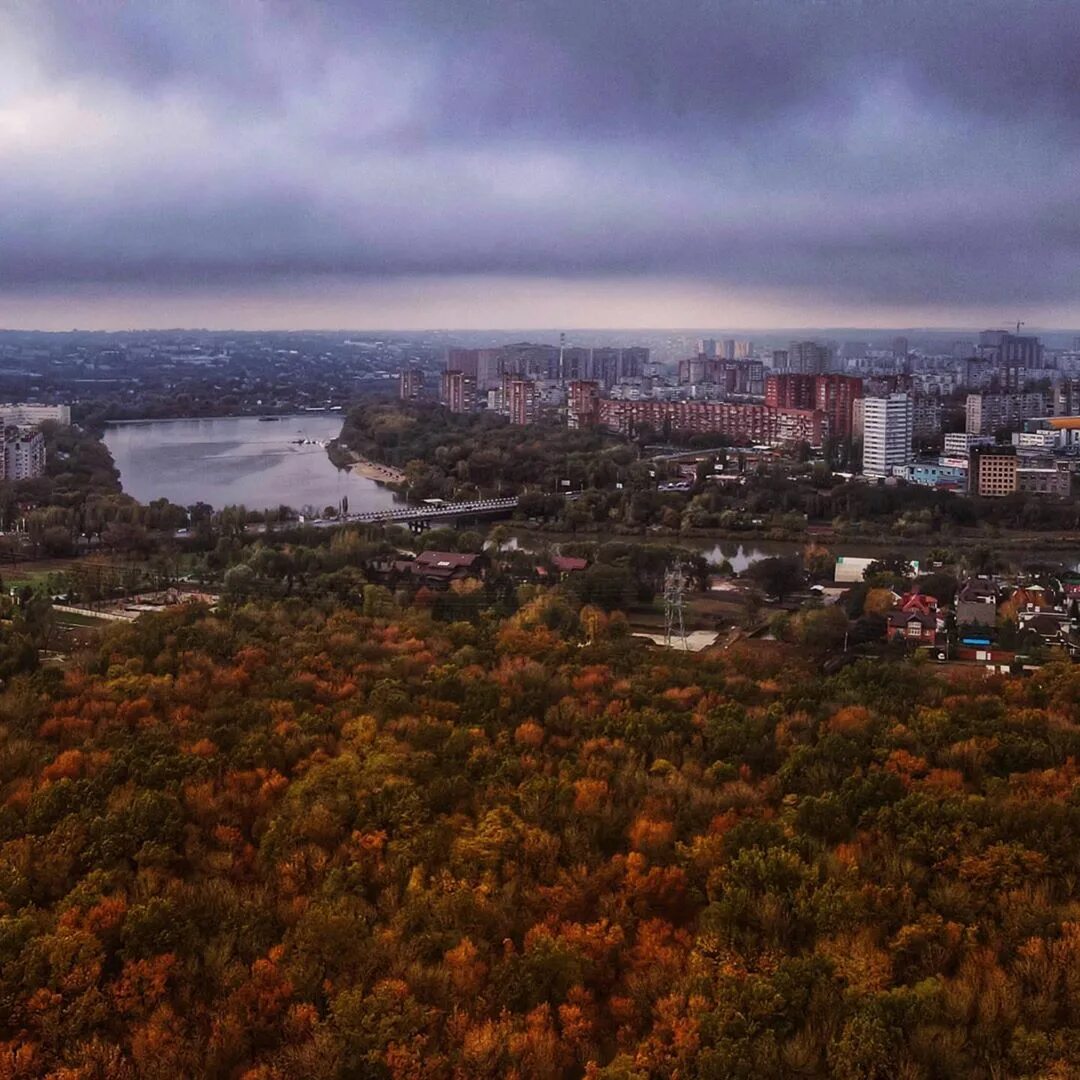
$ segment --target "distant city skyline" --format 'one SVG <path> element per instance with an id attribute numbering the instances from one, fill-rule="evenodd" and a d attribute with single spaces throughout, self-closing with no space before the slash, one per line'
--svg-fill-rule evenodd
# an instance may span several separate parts
<path id="1" fill-rule="evenodd" d="M 607 328 L 831 326 L 972 328 L 1080 326 L 1080 188 L 1080 105 L 1073 52 L 1080 30 L 1080 4 L 1052 0 L 1017 7 L 1013 0 L 835 0 L 825 5 L 776 0 L 543 1 L 495 6 L 486 0 L 322 0 L 157 0 L 145 3 L 8 0 L 0 5 L 0 326 L 27 329 L 204 327 L 230 329 L 593 327 Z"/>

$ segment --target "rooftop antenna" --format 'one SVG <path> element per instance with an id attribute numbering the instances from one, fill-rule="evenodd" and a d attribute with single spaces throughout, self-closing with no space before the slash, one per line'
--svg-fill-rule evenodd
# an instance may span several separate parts
<path id="1" fill-rule="evenodd" d="M 684 617 L 684 600 L 686 589 L 686 580 L 681 561 L 676 563 L 665 572 L 664 585 L 665 613 L 665 646 L 672 647 L 675 634 L 681 640 L 683 650 L 687 651 L 687 644 Z"/>

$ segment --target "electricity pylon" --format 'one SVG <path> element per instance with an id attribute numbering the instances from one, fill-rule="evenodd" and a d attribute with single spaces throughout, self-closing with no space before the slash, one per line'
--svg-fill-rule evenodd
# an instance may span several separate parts
<path id="1" fill-rule="evenodd" d="M 666 571 L 664 581 L 665 617 L 665 646 L 671 647 L 675 636 L 681 641 L 683 650 L 687 650 L 687 644 L 684 617 L 684 600 L 686 589 L 686 580 L 682 565 L 678 562 Z"/>

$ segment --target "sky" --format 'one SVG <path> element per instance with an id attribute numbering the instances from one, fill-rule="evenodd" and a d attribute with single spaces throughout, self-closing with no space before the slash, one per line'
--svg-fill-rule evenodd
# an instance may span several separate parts
<path id="1" fill-rule="evenodd" d="M 350 0 L 0 0 L 0 327 L 49 329 L 201 326 L 239 329 L 589 327 L 981 326 L 1080 327 L 1080 3 L 1070 0 Z"/>

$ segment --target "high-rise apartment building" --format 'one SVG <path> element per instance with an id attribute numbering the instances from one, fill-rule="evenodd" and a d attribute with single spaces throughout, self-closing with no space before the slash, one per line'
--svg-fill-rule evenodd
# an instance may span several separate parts
<path id="1" fill-rule="evenodd" d="M 969 394 L 966 399 L 965 414 L 965 428 L 969 434 L 993 434 L 1002 429 L 1019 427 L 1025 419 L 1047 415 L 1050 410 L 1045 396 L 1041 392 L 1007 394 Z"/>
<path id="2" fill-rule="evenodd" d="M 1001 330 L 989 330 L 980 333 L 977 354 L 980 358 L 990 361 L 995 367 L 1003 369 L 1008 367 L 1037 368 L 1042 366 L 1042 346 L 1039 337 L 1017 335 Z"/>
<path id="3" fill-rule="evenodd" d="M 913 418 L 911 397 L 905 393 L 894 393 L 887 396 L 875 397 L 863 397 L 862 402 L 863 471 L 867 476 L 882 477 L 890 476 L 894 470 L 909 463 L 912 457 L 911 451 Z"/>
<path id="4" fill-rule="evenodd" d="M 503 363 L 503 350 L 494 348 L 482 349 L 451 348 L 447 350 L 445 371 L 458 371 L 475 379 L 478 391 L 484 392 L 499 385 Z"/>
<path id="5" fill-rule="evenodd" d="M 569 383 L 568 388 L 567 413 L 567 425 L 572 428 L 582 428 L 595 426 L 599 419 L 600 384 L 593 380 L 577 380 Z"/>
<path id="6" fill-rule="evenodd" d="M 592 350 L 591 370 L 588 377 L 601 382 L 606 390 L 620 382 L 643 377 L 645 367 L 649 360 L 649 349 L 644 347 L 628 347 L 624 348 L 606 347 L 599 347 Z"/>
<path id="7" fill-rule="evenodd" d="M 814 383 L 814 398 L 811 407 L 825 413 L 829 420 L 829 429 L 832 437 L 845 440 L 851 438 L 854 433 L 853 413 L 854 403 L 863 397 L 863 381 L 857 377 L 834 374 L 816 376 Z"/>
<path id="8" fill-rule="evenodd" d="M 523 426 L 536 422 L 538 414 L 540 396 L 536 381 L 508 376 L 505 383 L 505 398 L 507 411 L 512 425 Z"/>
<path id="9" fill-rule="evenodd" d="M 476 376 L 459 370 L 447 370 L 442 376 L 441 401 L 452 413 L 469 413 L 476 410 L 478 401 Z"/>
<path id="10" fill-rule="evenodd" d="M 587 347 L 565 346 L 561 348 L 560 365 L 560 377 L 563 381 L 568 382 L 590 378 L 592 374 L 591 360 L 593 351 Z"/>
<path id="11" fill-rule="evenodd" d="M 700 339 L 698 346 L 698 354 L 708 358 L 717 358 L 718 354 L 718 348 L 716 339 L 710 338 Z"/>
<path id="12" fill-rule="evenodd" d="M 827 347 L 812 341 L 792 341 L 787 351 L 787 370 L 792 373 L 807 374 L 819 374 L 827 371 L 831 362 L 831 350 Z"/>
<path id="13" fill-rule="evenodd" d="M 828 415 L 830 435 L 847 440 L 853 433 L 852 404 L 863 396 L 862 379 L 841 375 L 819 375 L 784 373 L 769 375 L 765 381 L 765 399 L 768 406 L 818 410 Z"/>
<path id="14" fill-rule="evenodd" d="M 446 354 L 444 371 L 457 371 L 476 378 L 478 374 L 478 349 L 448 348 Z"/>
<path id="15" fill-rule="evenodd" d="M 504 346 L 501 351 L 503 359 L 502 374 L 526 378 L 553 380 L 559 377 L 559 350 L 558 346 L 522 342 Z"/>
<path id="16" fill-rule="evenodd" d="M 736 355 L 736 343 L 734 339 L 725 339 L 723 342 L 723 359 L 728 360 L 734 360 Z"/>
<path id="17" fill-rule="evenodd" d="M 813 408 L 815 400 L 815 376 L 807 374 L 783 373 L 781 374 L 770 374 L 765 381 L 765 400 L 767 405 L 774 407 L 801 408 Z"/>
<path id="18" fill-rule="evenodd" d="M 1056 382 L 1053 389 L 1053 416 L 1075 416 L 1080 415 L 1080 379 L 1073 377 L 1067 377 Z"/>
<path id="19" fill-rule="evenodd" d="M 423 370 L 419 368 L 412 367 L 401 370 L 399 377 L 399 395 L 402 400 L 416 400 L 422 396 L 425 384 L 425 378 Z"/>
<path id="20" fill-rule="evenodd" d="M 918 438 L 927 438 L 935 436 L 941 430 L 942 422 L 942 406 L 940 397 L 936 395 L 914 394 L 912 398 L 913 418 L 913 435 Z"/>
<path id="21" fill-rule="evenodd" d="M 649 361 L 650 351 L 647 347 L 632 346 L 623 348 L 619 360 L 618 377 L 620 381 L 634 379 L 643 378 L 644 370 Z"/>
<path id="22" fill-rule="evenodd" d="M 0 457 L 1 479 L 12 481 L 31 479 L 44 474 L 46 461 L 46 448 L 44 436 L 39 430 L 9 426 L 3 429 L 3 451 Z"/>

